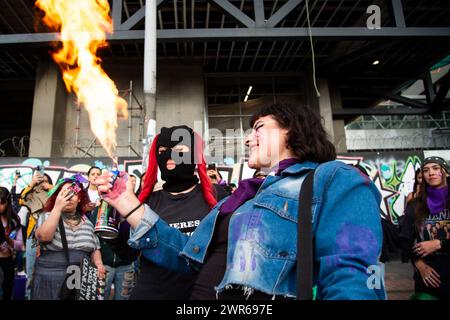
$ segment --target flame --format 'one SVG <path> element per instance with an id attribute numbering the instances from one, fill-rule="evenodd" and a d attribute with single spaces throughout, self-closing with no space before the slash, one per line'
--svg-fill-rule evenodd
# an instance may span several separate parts
<path id="1" fill-rule="evenodd" d="M 93 132 L 110 157 L 115 158 L 117 119 L 118 114 L 127 118 L 127 102 L 118 95 L 118 91 L 114 83 L 100 66 L 101 60 L 97 55 L 97 50 L 107 46 L 106 37 L 106 32 L 113 33 L 112 21 L 109 15 L 110 8 L 107 0 L 36 0 L 35 5 L 44 12 L 43 22 L 51 29 L 61 33 L 61 46 L 51 55 L 62 71 L 65 84 L 68 92 L 74 92 L 78 99 L 78 103 L 84 105 L 89 115 L 90 125 Z"/>

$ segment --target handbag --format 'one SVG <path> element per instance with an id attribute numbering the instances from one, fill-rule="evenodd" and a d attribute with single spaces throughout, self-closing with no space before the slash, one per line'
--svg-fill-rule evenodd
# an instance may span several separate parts
<path id="1" fill-rule="evenodd" d="M 297 276 L 297 300 L 313 300 L 313 244 L 314 240 L 312 232 L 312 201 L 314 176 L 315 170 L 311 170 L 306 176 L 301 186 L 299 196 L 298 219 L 297 255 L 297 268 L 296 272 Z"/>
<path id="2" fill-rule="evenodd" d="M 68 284 L 68 280 L 71 275 L 72 277 L 72 273 L 68 273 L 66 269 L 66 275 L 62 284 L 61 289 L 60 287 L 59 298 L 62 300 L 76 300 L 77 290 L 76 288 L 69 288 Z M 64 226 L 62 218 L 60 218 L 59 222 L 59 226 L 61 237 L 63 248 L 67 262 L 67 269 L 70 265 L 68 246 L 65 231 L 65 226 Z"/>

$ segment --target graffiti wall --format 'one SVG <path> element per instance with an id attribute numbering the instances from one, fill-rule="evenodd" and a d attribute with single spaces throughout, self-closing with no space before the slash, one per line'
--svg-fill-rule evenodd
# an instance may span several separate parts
<path id="1" fill-rule="evenodd" d="M 380 207 L 382 216 L 392 222 L 397 223 L 398 218 L 403 215 L 408 194 L 413 191 L 415 172 L 420 167 L 423 156 L 423 152 L 410 153 L 412 152 L 398 152 L 394 153 L 374 153 L 358 154 L 358 156 L 340 156 L 338 159 L 352 165 L 358 164 L 365 169 L 380 192 L 382 198 Z"/>
<path id="2" fill-rule="evenodd" d="M 449 161 L 450 151 L 446 150 L 439 151 L 395 152 L 376 152 L 352 154 L 343 154 L 338 157 L 339 160 L 352 165 L 358 164 L 366 170 L 381 193 L 382 199 L 380 207 L 380 212 L 383 217 L 396 223 L 399 217 L 403 215 L 407 195 L 413 190 L 415 170 L 420 167 L 422 158 L 433 155 L 441 155 Z M 112 161 L 108 158 L 57 158 L 53 159 L 47 158 L 0 158 L 0 185 L 11 189 L 16 170 L 20 171 L 21 177 L 17 182 L 17 192 L 19 192 L 30 183 L 34 169 L 39 165 L 44 166 L 46 172 L 55 183 L 60 178 L 72 175 L 76 173 L 86 173 L 91 166 L 96 166 L 102 169 L 112 169 Z M 230 166 L 216 166 L 224 179 L 237 185 L 240 180 L 251 177 L 254 171 L 244 162 Z M 142 162 L 140 158 L 119 158 L 119 170 L 125 171 L 137 177 L 137 186 L 139 186 L 142 170 Z"/>
<path id="3" fill-rule="evenodd" d="M 16 171 L 20 172 L 20 177 L 17 182 L 17 192 L 21 192 L 31 181 L 33 173 L 37 166 L 43 166 L 46 174 L 49 174 L 54 184 L 58 179 L 78 173 L 86 174 L 91 166 L 96 166 L 102 169 L 112 170 L 112 161 L 108 158 L 46 158 L 0 158 L 0 185 L 10 189 L 12 185 Z M 119 158 L 119 170 L 126 171 L 130 174 L 134 174 L 137 178 L 137 185 L 139 185 L 140 179 L 142 172 L 141 158 Z"/>

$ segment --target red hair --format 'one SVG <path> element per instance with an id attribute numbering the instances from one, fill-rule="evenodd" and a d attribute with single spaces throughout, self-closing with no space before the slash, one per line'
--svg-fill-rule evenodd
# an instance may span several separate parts
<path id="1" fill-rule="evenodd" d="M 194 161 L 198 161 L 197 166 L 198 174 L 200 179 L 203 196 L 210 208 L 213 208 L 217 203 L 214 190 L 211 181 L 207 175 L 206 164 L 203 153 L 203 141 L 199 135 L 194 132 Z M 146 202 L 153 190 L 156 183 L 157 177 L 158 167 L 156 155 L 157 150 L 156 149 L 157 142 L 159 135 L 157 135 L 153 141 L 149 153 L 148 168 L 143 183 L 142 190 L 138 198 L 141 203 Z"/>
<path id="2" fill-rule="evenodd" d="M 148 166 L 142 186 L 142 189 L 138 197 L 139 201 L 143 203 L 148 199 L 150 195 L 153 190 L 156 183 L 157 177 L 158 168 L 156 154 L 156 147 L 159 134 L 155 136 L 155 137 L 152 143 L 151 147 L 149 151 Z"/>
<path id="3" fill-rule="evenodd" d="M 80 200 L 77 206 L 76 211 L 85 214 L 86 212 L 84 208 L 88 205 L 90 201 L 86 191 L 84 190 L 82 185 L 78 183 L 77 184 L 81 189 L 79 193 L 77 194 Z M 44 212 L 49 212 L 53 210 L 55 203 L 57 197 L 63 186 L 67 184 L 71 184 L 72 182 L 71 181 L 67 181 L 66 183 L 61 184 L 58 188 L 47 200 L 44 206 L 43 211 Z"/>

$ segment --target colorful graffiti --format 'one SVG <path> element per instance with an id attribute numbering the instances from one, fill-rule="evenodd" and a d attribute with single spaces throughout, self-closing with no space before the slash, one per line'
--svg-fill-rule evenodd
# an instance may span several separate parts
<path id="1" fill-rule="evenodd" d="M 108 158 L 85 159 L 87 158 L 57 158 L 53 159 L 47 158 L 0 158 L 0 185 L 11 189 L 16 171 L 20 171 L 20 177 L 17 182 L 16 191 L 20 192 L 31 182 L 33 173 L 37 166 L 44 166 L 45 173 L 49 175 L 54 183 L 61 178 L 73 175 L 77 173 L 86 174 L 91 166 L 96 166 L 102 169 L 112 170 L 112 161 Z M 139 185 L 142 171 L 141 159 L 130 158 L 119 159 L 119 170 L 128 172 L 130 174 L 134 174 L 137 178 L 137 185 Z"/>
<path id="2" fill-rule="evenodd" d="M 413 191 L 415 172 L 417 168 L 420 168 L 421 160 L 424 154 L 420 152 L 413 153 L 397 152 L 395 153 L 371 153 L 363 154 L 357 157 L 339 156 L 339 160 L 351 164 L 358 164 L 366 170 L 381 193 L 382 199 L 380 207 L 382 217 L 383 217 L 397 224 L 398 218 L 403 215 L 408 194 Z"/>
<path id="3" fill-rule="evenodd" d="M 382 217 L 396 223 L 399 217 L 403 215 L 407 196 L 413 190 L 415 171 L 419 167 L 424 156 L 424 152 L 376 152 L 340 155 L 337 160 L 354 165 L 358 164 L 366 170 L 381 193 L 382 199 L 380 207 L 380 213 Z M 20 170 L 21 176 L 17 183 L 17 192 L 19 192 L 30 183 L 34 169 L 39 165 L 43 165 L 47 174 L 55 181 L 60 178 L 72 175 L 76 173 L 86 173 L 90 167 L 94 165 L 102 169 L 111 169 L 112 164 L 110 158 L 58 158 L 54 159 L 46 158 L 0 158 L 0 185 L 11 189 L 16 170 Z M 254 171 L 248 168 L 247 163 L 243 163 L 230 166 L 222 165 L 217 167 L 223 178 L 229 182 L 238 183 L 241 179 L 250 178 Z M 137 186 L 139 186 L 142 170 L 142 160 L 138 158 L 119 158 L 119 169 L 137 176 Z M 432 155 L 427 150 L 426 156 Z"/>

